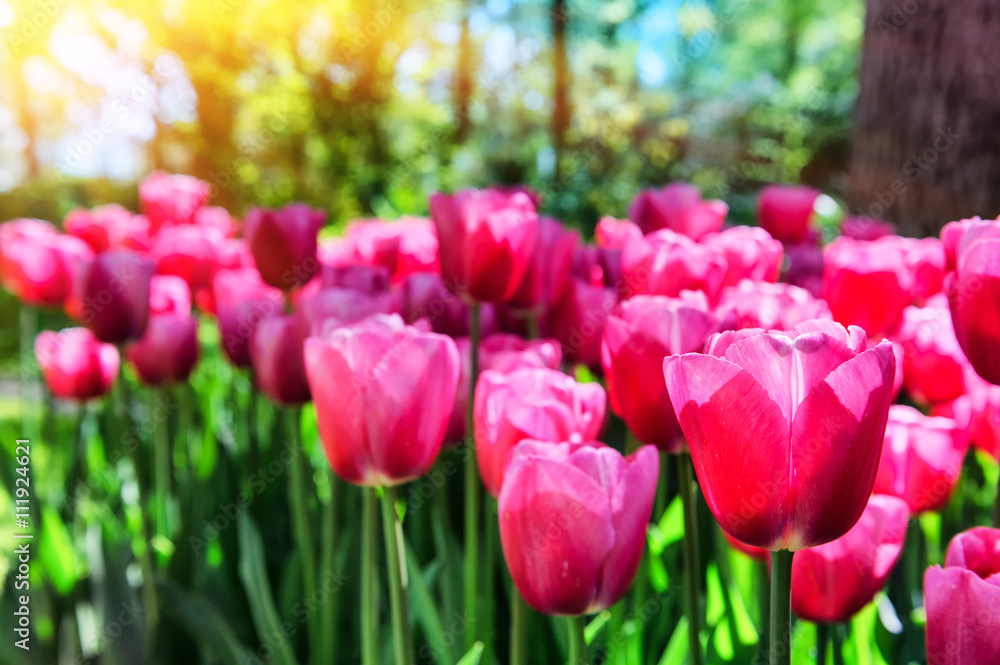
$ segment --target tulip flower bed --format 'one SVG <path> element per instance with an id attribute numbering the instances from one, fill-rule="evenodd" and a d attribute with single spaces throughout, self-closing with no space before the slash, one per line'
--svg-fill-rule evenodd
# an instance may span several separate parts
<path id="1" fill-rule="evenodd" d="M 1000 445 L 1000 219 L 947 223 L 939 238 L 903 239 L 884 221 L 850 218 L 820 230 L 814 189 L 774 185 L 761 190 L 756 227 L 725 226 L 728 207 L 682 182 L 638 193 L 626 219 L 602 218 L 592 245 L 556 220 L 538 216 L 539 196 L 526 188 L 493 188 L 430 196 L 430 218 L 354 221 L 340 237 L 322 235 L 326 214 L 302 204 L 247 211 L 242 223 L 209 203 L 210 188 L 193 177 L 155 173 L 140 184 L 141 215 L 113 204 L 71 212 L 61 225 L 25 218 L 0 224 L 0 279 L 21 302 L 21 400 L 1 402 L 3 507 L 23 520 L 2 533 L 32 535 L 30 650 L 2 644 L 3 663 L 528 664 L 872 663 L 994 664 L 1000 661 L 1000 507 L 996 502 Z M 3 617 L 11 617 L 23 592 L 16 562 L 4 569 Z M 30 457 L 14 447 L 29 438 Z"/>

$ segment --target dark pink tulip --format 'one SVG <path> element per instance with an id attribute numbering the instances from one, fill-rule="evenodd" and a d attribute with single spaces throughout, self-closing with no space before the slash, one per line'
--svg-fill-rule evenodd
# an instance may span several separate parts
<path id="1" fill-rule="evenodd" d="M 576 278 L 570 278 L 564 286 L 561 293 L 551 305 L 541 325 L 542 335 L 558 340 L 562 346 L 564 358 L 570 363 L 583 364 L 594 369 L 600 367 L 600 343 L 607 317 L 617 303 L 617 295 L 613 288 L 593 285 Z"/>
<path id="2" fill-rule="evenodd" d="M 264 320 L 281 313 L 284 305 L 281 291 L 264 283 L 256 269 L 251 267 L 234 270 L 222 270 L 217 272 L 213 279 L 213 297 L 216 307 L 222 347 L 231 362 L 238 367 L 249 367 L 251 363 L 250 354 L 250 341 L 255 330 Z"/>
<path id="3" fill-rule="evenodd" d="M 965 429 L 973 445 L 996 459 L 1000 458 L 1000 387 L 984 381 L 968 367 L 965 378 L 966 393 L 951 402 L 937 405 L 933 408 L 932 413 L 954 419 L 959 426 Z"/>
<path id="4" fill-rule="evenodd" d="M 378 265 L 352 264 L 331 265 L 323 264 L 320 271 L 320 288 L 345 288 L 373 295 L 389 291 L 391 284 L 391 273 L 387 268 Z"/>
<path id="5" fill-rule="evenodd" d="M 903 238 L 896 236 L 885 236 L 897 242 L 904 256 L 905 265 L 913 277 L 912 298 L 920 302 L 942 291 L 946 264 L 945 252 L 942 242 L 936 238 Z M 889 239 L 881 242 L 891 242 Z"/>
<path id="6" fill-rule="evenodd" d="M 306 342 L 306 366 L 315 401 L 319 433 L 332 468 L 340 477 L 354 484 L 370 486 L 394 486 L 414 479 L 429 471 L 440 451 L 458 379 L 459 357 L 454 341 L 445 336 L 406 326 L 398 315 L 376 315 L 349 327 L 336 329 L 324 337 L 310 337 Z"/>
<path id="7" fill-rule="evenodd" d="M 903 405 L 892 405 L 890 410 L 880 462 L 873 490 L 877 494 L 893 495 L 906 501 L 911 513 L 918 514 L 929 511 L 939 511 L 945 509 L 958 480 L 969 441 L 966 433 L 951 419 L 939 417 L 927 417 L 911 407 Z"/>
<path id="8" fill-rule="evenodd" d="M 727 263 L 724 251 L 711 245 L 699 244 L 687 237 L 668 230 L 659 230 L 639 239 L 630 240 L 622 252 L 622 270 L 625 287 L 630 295 L 647 294 L 663 295 L 675 297 L 683 290 L 703 290 L 711 302 L 717 302 L 727 273 Z"/>
<path id="9" fill-rule="evenodd" d="M 791 244 L 785 244 L 786 267 L 781 278 L 784 282 L 803 288 L 816 298 L 823 298 L 824 253 L 818 242 L 818 237 L 801 243 Z"/>
<path id="10" fill-rule="evenodd" d="M 156 234 L 161 227 L 192 223 L 197 212 L 206 204 L 211 192 L 210 184 L 188 175 L 170 174 L 158 171 L 151 174 L 139 184 L 139 195 L 142 211 L 149 221 L 151 234 Z"/>
<path id="11" fill-rule="evenodd" d="M 784 252 L 782 244 L 770 236 L 765 230 L 758 227 L 734 226 L 717 233 L 706 236 L 702 239 L 702 243 L 716 248 L 722 251 L 726 258 L 727 268 L 723 282 L 724 287 L 734 285 L 746 277 L 755 281 L 776 282 L 781 269 Z"/>
<path id="12" fill-rule="evenodd" d="M 253 332 L 249 344 L 249 354 L 257 386 L 273 401 L 282 405 L 297 405 L 310 401 L 311 396 L 303 358 L 303 348 L 306 332 L 300 318 L 294 315 L 275 315 L 260 321 Z"/>
<path id="13" fill-rule="evenodd" d="M 834 540 L 848 531 L 861 515 L 875 479 L 891 397 L 894 369 L 892 346 L 887 340 L 867 351 L 864 332 L 855 326 L 847 329 L 829 320 L 804 321 L 789 332 L 753 330 L 727 331 L 710 337 L 703 354 L 673 355 L 663 362 L 667 390 L 690 448 L 695 470 L 709 507 L 722 528 L 744 543 L 772 550 L 798 550 Z"/>
<path id="14" fill-rule="evenodd" d="M 94 332 L 97 338 L 103 341 L 116 344 L 141 338 L 146 329 L 150 306 L 150 291 L 155 265 L 148 257 L 128 250 L 109 250 L 98 255 L 81 269 L 73 305 L 73 315 Z"/>
<path id="15" fill-rule="evenodd" d="M 968 363 L 959 345 L 954 333 L 947 300 L 941 295 L 929 299 L 925 307 L 910 306 L 904 309 L 902 323 L 895 340 L 902 346 L 904 355 L 903 378 L 908 394 L 915 400 L 923 404 L 933 404 L 952 400 L 962 395 L 965 389 L 964 377 Z"/>
<path id="16" fill-rule="evenodd" d="M 848 621 L 874 598 L 875 594 L 884 587 L 902 552 L 909 518 L 906 502 L 892 496 L 872 496 L 858 521 L 846 534 L 835 540 L 797 553 L 792 564 L 791 606 L 793 611 L 799 618 L 814 622 L 834 623 Z"/>
<path id="17" fill-rule="evenodd" d="M 926 645 L 929 665 L 963 665 L 1000 663 L 1000 550 L 1000 529 L 977 527 L 961 533 L 954 538 L 949 546 L 944 567 L 934 566 L 926 570 L 924 578 L 924 594 L 927 620 L 926 627 Z"/>
<path id="18" fill-rule="evenodd" d="M 669 355 L 701 351 L 710 334 L 736 326 L 733 314 L 720 314 L 712 309 L 703 293 L 686 291 L 677 298 L 661 296 L 636 296 L 619 304 L 617 310 L 608 317 L 602 338 L 601 355 L 609 396 L 613 410 L 624 419 L 629 428 L 641 442 L 657 446 L 660 450 L 673 453 L 680 452 L 684 445 L 662 375 L 662 359 Z"/>
<path id="19" fill-rule="evenodd" d="M 761 226 L 781 242 L 794 244 L 805 241 L 811 229 L 810 224 L 813 218 L 815 201 L 820 196 L 820 192 L 810 187 L 790 185 L 768 185 L 762 189 L 759 195 L 757 206 L 758 219 Z"/>
<path id="20" fill-rule="evenodd" d="M 118 350 L 111 344 L 103 343 L 96 339 L 91 331 L 85 328 L 67 328 L 58 332 L 42 331 L 35 340 L 35 355 L 47 387 L 52 394 L 58 398 L 83 401 L 105 395 L 111 388 L 118 374 L 120 362 Z"/>
<path id="21" fill-rule="evenodd" d="M 197 335 L 198 321 L 190 315 L 163 314 L 150 317 L 149 323 L 143 336 L 136 342 L 131 343 L 126 350 L 126 357 L 135 369 L 141 381 L 149 386 L 168 386 L 187 381 L 197 362 L 199 355 L 199 349 Z"/>
<path id="22" fill-rule="evenodd" d="M 595 242 L 597 246 L 609 249 L 622 249 L 629 240 L 635 238 L 640 238 L 644 235 L 641 229 L 631 220 L 625 219 L 620 220 L 610 216 L 604 216 L 599 220 L 595 230 Z"/>
<path id="23" fill-rule="evenodd" d="M 958 242 L 956 270 L 948 275 L 945 286 L 948 295 L 956 338 L 972 366 L 980 376 L 991 383 L 1000 385 L 1000 295 L 1000 220 L 971 225 Z"/>
<path id="24" fill-rule="evenodd" d="M 163 228 L 154 239 L 151 254 L 152 258 L 157 261 L 157 274 L 179 276 L 185 280 L 192 290 L 210 287 L 220 249 L 225 239 L 224 235 L 216 228 L 191 225 L 177 225 Z"/>
<path id="25" fill-rule="evenodd" d="M 703 201 L 697 187 L 689 183 L 674 182 L 658 190 L 650 189 L 642 190 L 633 201 L 629 210 L 629 218 L 646 234 L 663 229 L 667 229 L 696 240 L 721 228 L 728 213 L 728 206 L 720 200 Z"/>
<path id="26" fill-rule="evenodd" d="M 557 341 L 548 339 L 527 340 L 519 336 L 502 332 L 496 332 L 486 336 L 479 342 L 479 371 L 494 370 L 505 374 L 521 368 L 546 368 L 554 370 L 559 368 L 562 358 L 561 347 Z M 467 409 L 471 368 L 470 342 L 468 337 L 459 337 L 456 341 L 461 360 L 459 382 L 445 440 L 446 443 L 458 443 L 466 436 Z"/>
<path id="27" fill-rule="evenodd" d="M 303 298 L 297 303 L 296 308 L 307 335 L 321 336 L 328 327 L 339 327 L 359 321 L 373 314 L 380 313 L 386 314 L 398 312 L 400 308 L 396 292 L 387 292 L 372 294 L 347 288 L 323 288 L 310 297 Z"/>
<path id="28" fill-rule="evenodd" d="M 538 223 L 534 252 L 520 285 L 507 305 L 511 310 L 532 311 L 540 315 L 560 292 L 568 277 L 575 250 L 579 240 L 578 231 L 564 228 L 558 220 L 542 216 Z"/>
<path id="29" fill-rule="evenodd" d="M 197 209 L 192 221 L 194 225 L 204 228 L 211 228 L 222 234 L 224 238 L 229 238 L 235 235 L 237 231 L 236 223 L 225 208 L 214 206 L 209 206 Z"/>
<path id="30" fill-rule="evenodd" d="M 191 293 L 187 282 L 180 277 L 172 275 L 153 275 L 150 284 L 150 315 L 170 314 L 180 316 L 190 315 L 192 306 Z"/>
<path id="31" fill-rule="evenodd" d="M 257 267 L 264 281 L 270 285 L 288 292 L 304 285 L 319 271 L 320 266 L 317 256 L 318 234 L 326 219 L 326 213 L 298 202 L 276 210 L 252 208 L 247 212 L 244 227 L 244 236 L 248 241 Z"/>
<path id="32" fill-rule="evenodd" d="M 860 216 L 846 216 L 841 223 L 841 234 L 845 236 L 858 240 L 870 241 L 889 235 L 894 235 L 896 231 L 893 224 L 883 220 Z"/>
<path id="33" fill-rule="evenodd" d="M 61 306 L 72 294 L 74 278 L 81 265 L 93 257 L 93 252 L 85 242 L 74 236 L 59 234 L 46 221 L 21 219 L 3 224 L 0 231 L 0 278 L 4 287 L 26 304 L 34 306 Z"/>
<path id="34" fill-rule="evenodd" d="M 366 264 L 386 268 L 395 283 L 401 281 L 414 272 L 440 272 L 437 237 L 434 225 L 429 219 L 417 217 L 405 217 L 392 222 L 375 219 L 356 220 L 349 225 L 345 234 L 345 239 L 352 255 L 352 260 Z"/>
<path id="35" fill-rule="evenodd" d="M 88 209 L 76 208 L 66 215 L 63 226 L 66 232 L 81 239 L 88 244 L 96 254 L 111 249 L 130 249 L 142 252 L 148 251 L 150 246 L 149 229 L 149 221 L 143 216 L 134 214 L 118 204 L 108 204 Z"/>
<path id="36" fill-rule="evenodd" d="M 479 190 L 467 189 L 452 195 L 437 193 L 430 197 L 430 210 L 437 232 L 442 273 L 446 283 L 458 295 L 476 302 L 505 302 L 514 296 L 531 262 L 536 240 L 538 220 L 534 204 L 524 192 L 505 193 L 494 189 Z"/>
<path id="37" fill-rule="evenodd" d="M 621 261 L 622 253 L 621 249 L 582 244 L 576 247 L 571 265 L 571 276 L 593 285 L 601 285 L 611 287 L 616 290 L 624 291 L 626 287 L 622 278 L 622 266 Z M 623 296 L 630 296 L 632 293 L 623 293 Z"/>
<path id="38" fill-rule="evenodd" d="M 469 332 L 469 305 L 449 290 L 440 274 L 427 272 L 409 274 L 399 288 L 403 318 L 411 324 L 420 319 L 427 319 L 435 332 L 455 337 L 467 336 Z M 481 305 L 480 320 L 480 333 L 485 336 L 498 330 L 496 307 L 490 304 Z"/>
<path id="39" fill-rule="evenodd" d="M 789 330 L 799 323 L 812 319 L 833 319 L 826 301 L 815 298 L 806 290 L 790 284 L 761 282 L 744 279 L 734 286 L 724 288 L 720 301 L 719 310 L 730 309 L 734 311 L 737 319 L 736 328 L 756 328 Z"/>
<path id="40" fill-rule="evenodd" d="M 654 446 L 644 446 L 628 457 L 599 443 L 556 443 L 525 440 L 510 455 L 499 500 L 500 535 L 504 555 L 514 583 L 528 605 L 540 612 L 555 615 L 578 615 L 598 612 L 615 604 L 626 594 L 634 579 L 643 550 L 659 472 L 659 458 Z"/>
<path id="41" fill-rule="evenodd" d="M 1000 217 L 996 220 L 983 220 L 978 216 L 973 218 L 950 222 L 943 227 L 940 236 L 945 254 L 947 271 L 953 271 L 957 268 L 959 254 L 975 241 L 983 239 L 1000 237 Z"/>
<path id="42" fill-rule="evenodd" d="M 503 483 L 505 466 L 510 452 L 524 439 L 555 442 L 596 440 L 603 427 L 606 409 L 606 393 L 598 383 L 578 383 L 571 377 L 554 369 L 523 368 L 506 373 L 496 370 L 486 370 L 480 376 L 476 386 L 475 421 L 475 450 L 481 477 L 488 492 L 495 498 L 499 495 Z"/>

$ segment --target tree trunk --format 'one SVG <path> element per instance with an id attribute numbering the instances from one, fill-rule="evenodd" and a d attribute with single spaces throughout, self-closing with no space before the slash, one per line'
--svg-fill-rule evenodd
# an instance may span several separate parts
<path id="1" fill-rule="evenodd" d="M 848 197 L 851 209 L 860 214 L 894 221 L 904 235 L 921 236 L 937 235 L 943 223 L 974 215 L 994 217 L 1000 212 L 1000 68 L 996 45 L 1000 40 L 1000 9 L 995 0 L 867 0 L 859 95 L 856 108 Z"/>
<path id="2" fill-rule="evenodd" d="M 569 97 L 569 68 L 566 37 L 566 30 L 568 19 L 568 10 L 565 0 L 552 0 L 550 14 L 554 53 L 553 65 L 554 73 L 554 100 L 552 120 L 552 128 L 556 167 L 555 172 L 558 178 L 562 165 L 566 141 L 565 136 L 570 123 L 571 113 Z"/>

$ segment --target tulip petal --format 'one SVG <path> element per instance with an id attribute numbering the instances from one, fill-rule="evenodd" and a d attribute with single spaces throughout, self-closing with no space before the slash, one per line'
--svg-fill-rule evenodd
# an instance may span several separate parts
<path id="1" fill-rule="evenodd" d="M 962 568 L 933 566 L 927 570 L 924 577 L 925 606 L 927 615 L 926 634 L 928 661 L 929 665 L 964 665 L 994 663 L 1000 662 L 1000 620 L 997 615 L 1000 604 L 1000 587 L 981 579 L 973 572 Z"/>

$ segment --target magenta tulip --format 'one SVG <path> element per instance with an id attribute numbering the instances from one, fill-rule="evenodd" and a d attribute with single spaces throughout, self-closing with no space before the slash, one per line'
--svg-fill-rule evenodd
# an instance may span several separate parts
<path id="1" fill-rule="evenodd" d="M 790 185 L 770 185 L 763 188 L 758 197 L 757 212 L 760 225 L 772 236 L 784 243 L 800 243 L 807 239 L 810 231 L 816 199 L 820 196 L 820 192 L 810 187 Z"/>
<path id="2" fill-rule="evenodd" d="M 149 175 L 139 185 L 139 196 L 142 210 L 149 222 L 151 234 L 156 234 L 161 227 L 193 223 L 195 215 L 206 203 L 211 193 L 210 184 L 191 176 L 165 173 L 157 171 Z"/>
<path id="3" fill-rule="evenodd" d="M 953 271 L 957 268 L 959 255 L 976 241 L 1000 237 L 1000 217 L 995 220 L 984 220 L 977 216 L 973 218 L 950 222 L 943 227 L 940 236 L 946 259 L 946 271 Z"/>
<path id="4" fill-rule="evenodd" d="M 883 220 L 860 216 L 847 216 L 841 222 L 841 234 L 856 240 L 864 240 L 868 241 L 875 240 L 882 237 L 895 234 L 896 230 L 893 224 Z"/>
<path id="5" fill-rule="evenodd" d="M 275 315 L 261 321 L 252 333 L 249 344 L 249 356 L 257 385 L 272 401 L 285 406 L 299 405 L 309 401 L 311 396 L 304 363 L 303 348 L 306 331 L 301 319 L 294 315 Z"/>
<path id="6" fill-rule="evenodd" d="M 197 362 L 199 354 L 197 334 L 197 319 L 189 315 L 162 314 L 150 317 L 148 325 L 142 338 L 128 346 L 125 353 L 127 359 L 135 369 L 141 381 L 149 386 L 169 386 L 187 381 Z"/>
<path id="7" fill-rule="evenodd" d="M 614 290 L 605 286 L 593 285 L 576 278 L 570 278 L 561 293 L 551 305 L 541 326 L 543 335 L 558 340 L 562 346 L 564 358 L 567 362 L 583 364 L 594 369 L 600 367 L 600 343 L 607 317 L 616 304 L 617 296 Z"/>
<path id="8" fill-rule="evenodd" d="M 571 266 L 571 276 L 592 285 L 603 285 L 623 292 L 622 297 L 630 297 L 632 293 L 624 293 L 626 286 L 622 278 L 622 249 L 580 244 L 575 250 Z"/>
<path id="9" fill-rule="evenodd" d="M 644 235 L 641 229 L 633 221 L 626 219 L 619 220 L 609 216 L 604 216 L 599 220 L 594 233 L 596 246 L 611 249 L 622 249 L 629 240 L 635 238 L 640 238 Z"/>
<path id="10" fill-rule="evenodd" d="M 150 282 L 150 315 L 170 314 L 180 316 L 190 315 L 192 306 L 191 293 L 188 284 L 183 278 L 172 275 L 154 275 Z"/>
<path id="11" fill-rule="evenodd" d="M 193 224 L 203 228 L 211 228 L 222 234 L 225 238 L 229 238 L 235 235 L 237 231 L 237 226 L 236 222 L 225 208 L 214 206 L 208 206 L 198 209 L 193 218 Z"/>
<path id="12" fill-rule="evenodd" d="M 57 398 L 83 401 L 108 394 L 118 375 L 120 361 L 119 354 L 114 345 L 101 342 L 87 328 L 67 328 L 58 332 L 42 331 L 35 340 L 35 355 L 48 390 Z"/>
<path id="13" fill-rule="evenodd" d="M 781 278 L 784 282 L 803 288 L 816 298 L 823 298 L 824 253 L 818 242 L 818 238 L 812 238 L 801 243 L 791 244 L 785 244 L 786 267 Z"/>
<path id="14" fill-rule="evenodd" d="M 163 228 L 154 238 L 151 253 L 152 258 L 157 262 L 157 273 L 163 275 L 173 275 L 183 278 L 192 290 L 211 287 L 212 277 L 215 271 L 217 258 L 225 238 L 222 232 L 215 228 L 192 225 L 177 225 Z"/>
<path id="15" fill-rule="evenodd" d="M 74 306 L 74 315 L 102 341 L 116 344 L 141 338 L 146 329 L 150 306 L 150 290 L 155 264 L 146 256 L 127 250 L 110 250 L 97 255 L 91 262 L 82 268 Z"/>
<path id="16" fill-rule="evenodd" d="M 597 439 L 603 427 L 606 409 L 606 393 L 598 383 L 578 383 L 571 377 L 552 369 L 524 368 L 505 373 L 495 370 L 487 370 L 480 375 L 476 388 L 474 439 L 478 465 L 485 487 L 493 497 L 498 497 L 503 483 L 505 465 L 510 453 L 520 441 L 527 439 L 555 442 L 566 441 L 592 441 Z"/>
<path id="17" fill-rule="evenodd" d="M 910 515 L 905 502 L 893 496 L 872 496 L 858 521 L 846 534 L 835 540 L 797 553 L 792 565 L 791 608 L 800 619 L 815 622 L 834 623 L 847 621 L 868 604 L 885 585 L 902 552 Z"/>
<path id="18" fill-rule="evenodd" d="M 96 254 L 111 249 L 130 249 L 142 252 L 148 251 L 150 247 L 149 222 L 144 216 L 134 214 L 118 204 L 108 204 L 88 209 L 76 208 L 65 217 L 63 226 L 66 232 L 85 241 Z"/>
<path id="19" fill-rule="evenodd" d="M 1000 663 L 1000 550 L 1000 529 L 977 527 L 961 533 L 954 538 L 949 546 L 944 567 L 934 566 L 927 570 L 924 577 L 924 594 L 927 619 L 926 628 L 926 645 L 929 665 L 963 665 Z"/>
<path id="20" fill-rule="evenodd" d="M 385 292 L 372 295 L 365 292 L 346 288 L 322 288 L 311 296 L 302 298 L 295 306 L 307 336 L 322 336 L 327 328 L 342 326 L 357 322 L 373 314 L 380 313 L 386 314 L 397 313 L 400 309 L 397 294 L 393 292 Z"/>
<path id="21" fill-rule="evenodd" d="M 314 395 L 319 433 L 331 466 L 340 477 L 354 484 L 369 486 L 394 486 L 419 477 L 430 469 L 440 451 L 458 379 L 459 357 L 454 341 L 445 336 L 406 326 L 398 315 L 376 315 L 349 327 L 336 329 L 324 337 L 309 337 L 305 347 L 307 374 Z"/>
<path id="22" fill-rule="evenodd" d="M 720 200 L 703 201 L 697 187 L 688 183 L 674 182 L 658 190 L 650 189 L 642 190 L 633 201 L 629 210 L 630 219 L 646 234 L 663 229 L 667 229 L 695 240 L 719 230 L 722 226 L 728 213 L 728 206 Z"/>
<path id="23" fill-rule="evenodd" d="M 758 328 L 784 330 L 791 330 L 797 324 L 810 319 L 833 319 L 826 301 L 815 298 L 806 290 L 790 284 L 761 282 L 744 279 L 734 286 L 724 288 L 720 301 L 719 310 L 732 310 L 736 314 L 736 328 Z"/>
<path id="24" fill-rule="evenodd" d="M 908 306 L 904 311 L 902 322 L 896 340 L 902 346 L 904 355 L 903 378 L 908 394 L 915 400 L 923 404 L 933 404 L 952 400 L 962 395 L 965 389 L 964 377 L 968 363 L 954 334 L 951 317 L 946 299 L 941 296 L 935 296 L 928 301 L 925 307 Z"/>
<path id="25" fill-rule="evenodd" d="M 659 230 L 639 239 L 630 240 L 622 252 L 622 267 L 623 279 L 630 295 L 647 294 L 663 295 L 675 297 L 683 290 L 703 290 L 711 302 L 717 302 L 727 273 L 727 263 L 724 251 L 711 245 L 699 244 L 687 237 L 668 230 Z"/>
<path id="26" fill-rule="evenodd" d="M 499 498 L 500 535 L 504 555 L 514 583 L 529 606 L 542 613 L 557 615 L 577 615 L 595 613 L 615 604 L 625 595 L 635 576 L 644 547 L 658 476 L 659 458 L 655 448 L 646 445 L 628 457 L 599 443 L 556 443 L 525 440 L 512 451 L 506 467 L 506 476 Z"/>
<path id="27" fill-rule="evenodd" d="M 391 222 L 374 219 L 356 220 L 349 225 L 344 235 L 352 260 L 387 269 L 395 282 L 401 281 L 411 274 L 417 272 L 441 272 L 438 257 L 438 241 L 434 225 L 429 219 L 416 217 L 405 217 Z"/>
<path id="28" fill-rule="evenodd" d="M 781 269 L 784 252 L 782 244 L 770 236 L 765 230 L 758 227 L 735 226 L 702 238 L 702 243 L 720 249 L 726 258 L 727 268 L 723 282 L 724 286 L 735 285 L 743 279 L 748 278 L 757 281 L 773 282 L 777 281 Z"/>
<path id="29" fill-rule="evenodd" d="M 995 459 L 1000 458 L 1000 387 L 984 381 L 968 367 L 965 378 L 966 393 L 951 402 L 936 405 L 931 413 L 954 419 L 959 426 L 965 429 L 972 444 Z"/>
<path id="30" fill-rule="evenodd" d="M 534 252 L 523 278 L 517 290 L 507 304 L 510 309 L 531 312 L 539 316 L 560 292 L 568 278 L 575 250 L 579 240 L 579 235 L 577 231 L 564 228 L 559 221 L 548 217 L 539 218 Z"/>
<path id="31" fill-rule="evenodd" d="M 710 334 L 735 327 L 735 317 L 731 314 L 720 314 L 712 309 L 703 293 L 684 291 L 678 299 L 661 296 L 637 296 L 621 303 L 608 318 L 603 335 L 601 349 L 602 364 L 613 411 L 624 419 L 629 428 L 641 442 L 654 445 L 664 452 L 680 453 L 684 446 L 666 387 L 662 380 L 662 360 L 665 356 L 701 351 Z"/>
<path id="32" fill-rule="evenodd" d="M 38 306 L 61 306 L 72 294 L 74 279 L 82 264 L 94 258 L 93 252 L 85 242 L 73 236 L 60 234 L 49 224 L 40 220 L 21 219 L 3 224 L 0 228 L 0 276 L 4 287 L 27 305 Z"/>
<path id="33" fill-rule="evenodd" d="M 320 288 L 344 288 L 373 295 L 389 291 L 391 284 L 391 273 L 387 268 L 375 265 L 355 264 L 328 265 L 323 264 L 320 271 Z"/>
<path id="34" fill-rule="evenodd" d="M 847 329 L 831 321 L 817 320 L 801 323 L 789 332 L 767 332 L 757 329 L 724 332 L 710 337 L 704 354 L 673 355 L 663 361 L 666 387 L 682 430 L 690 446 L 694 467 L 710 510 L 724 530 L 745 543 L 772 550 L 798 550 L 834 540 L 848 531 L 862 514 L 875 479 L 891 397 L 894 369 L 893 350 L 888 340 L 867 351 L 864 332 L 855 326 Z"/>
<path id="35" fill-rule="evenodd" d="M 468 336 L 469 332 L 469 305 L 450 291 L 439 274 L 423 272 L 409 274 L 400 287 L 401 310 L 405 320 L 411 324 L 420 319 L 425 319 L 429 321 L 434 332 L 456 337 Z M 480 310 L 480 330 L 482 335 L 489 335 L 498 329 L 496 308 L 490 304 L 483 304 Z"/>
<path id="36" fill-rule="evenodd" d="M 467 300 L 498 303 L 510 300 L 516 293 L 533 257 L 539 220 L 534 205 L 528 195 L 520 191 L 507 193 L 493 189 L 479 190 L 467 189 L 451 195 L 436 193 L 430 197 L 430 210 L 437 232 L 442 274 L 450 289 Z"/>
<path id="37" fill-rule="evenodd" d="M 873 489 L 875 493 L 895 496 L 906 501 L 910 512 L 916 515 L 924 512 L 944 510 L 958 481 L 969 440 L 967 434 L 951 419 L 939 417 L 927 417 L 911 407 L 903 405 L 892 405 L 890 410 L 881 457 Z"/>
<path id="38" fill-rule="evenodd" d="M 948 274 L 946 285 L 955 333 L 959 343 L 972 366 L 981 377 L 993 384 L 1000 385 L 1000 286 L 1000 220 L 969 225 L 957 243 L 956 270 Z"/>
<path id="39" fill-rule="evenodd" d="M 244 227 L 244 235 L 249 243 L 256 265 L 264 281 L 271 286 L 287 291 L 299 288 L 307 283 L 320 269 L 317 254 L 318 234 L 326 219 L 326 213 L 301 203 L 291 204 L 276 210 L 253 208 L 247 211 Z"/>
<path id="40" fill-rule="evenodd" d="M 239 367 L 251 366 L 250 341 L 254 332 L 264 320 L 281 313 L 283 308 L 283 296 L 281 291 L 264 283 L 256 269 L 252 267 L 234 270 L 219 270 L 213 278 L 213 297 L 216 307 L 222 347 L 231 363 Z"/>

